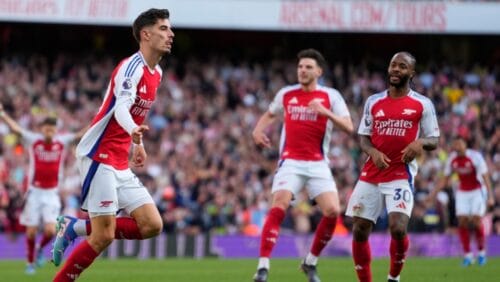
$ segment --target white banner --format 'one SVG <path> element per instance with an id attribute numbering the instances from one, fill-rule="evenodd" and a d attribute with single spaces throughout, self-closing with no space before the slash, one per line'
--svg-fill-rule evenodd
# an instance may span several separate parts
<path id="1" fill-rule="evenodd" d="M 257 30 L 346 32 L 389 32 L 412 33 L 447 33 L 500 34 L 500 2 L 422 1 L 320 1 L 306 0 L 302 1 L 260 0 L 0 0 L 0 21 L 10 21 L 102 25 L 130 25 L 139 13 L 152 7 L 167 8 L 171 11 L 171 20 L 174 26 L 180 28 L 203 28 Z"/>

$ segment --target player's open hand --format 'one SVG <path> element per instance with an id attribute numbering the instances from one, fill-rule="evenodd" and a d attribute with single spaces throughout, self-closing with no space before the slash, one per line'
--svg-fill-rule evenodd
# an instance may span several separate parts
<path id="1" fill-rule="evenodd" d="M 145 131 L 149 130 L 149 127 L 146 125 L 140 125 L 132 130 L 132 135 L 131 133 L 133 143 L 136 144 L 141 144 L 142 142 L 142 138 Z"/>
<path id="2" fill-rule="evenodd" d="M 254 131 L 252 135 L 255 143 L 257 146 L 267 148 L 271 148 L 271 142 L 269 138 L 262 132 L 258 131 L 259 132 Z"/>
<path id="3" fill-rule="evenodd" d="M 422 147 L 422 143 L 418 140 L 414 141 L 408 145 L 401 151 L 402 155 L 401 161 L 405 163 L 409 163 L 422 153 L 423 148 Z"/>
<path id="4" fill-rule="evenodd" d="M 141 145 L 134 145 L 133 148 L 132 161 L 132 165 L 135 167 L 143 167 L 145 164 L 147 158 L 147 154 L 143 146 Z"/>
<path id="5" fill-rule="evenodd" d="M 309 102 L 308 107 L 315 112 L 321 115 L 327 115 L 328 113 L 328 109 L 321 103 L 321 99 L 314 99 Z"/>
<path id="6" fill-rule="evenodd" d="M 384 169 L 389 167 L 391 161 L 389 157 L 383 153 L 375 149 L 371 152 L 370 151 L 370 156 L 375 165 L 380 169 Z"/>

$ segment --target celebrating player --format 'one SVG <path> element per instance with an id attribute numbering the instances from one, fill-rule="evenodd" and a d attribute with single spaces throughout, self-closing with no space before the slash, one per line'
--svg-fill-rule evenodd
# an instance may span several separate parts
<path id="1" fill-rule="evenodd" d="M 487 205 L 491 207 L 495 204 L 492 188 L 485 160 L 480 152 L 468 148 L 465 139 L 460 136 L 456 136 L 452 144 L 453 151 L 449 156 L 444 169 L 444 176 L 442 180 L 429 196 L 429 200 L 434 200 L 438 192 L 448 185 L 452 173 L 457 173 L 460 185 L 455 194 L 456 198 L 456 213 L 458 220 L 458 233 L 464 252 L 463 266 L 470 266 L 474 261 L 474 257 L 470 247 L 470 241 L 469 226 L 472 225 L 475 232 L 478 248 L 478 264 L 483 265 L 486 263 L 485 232 L 482 222 L 482 218 L 486 211 Z"/>
<path id="2" fill-rule="evenodd" d="M 162 229 L 162 220 L 152 198 L 146 189 L 130 169 L 128 163 L 129 150 L 133 142 L 132 165 L 136 167 L 143 167 L 147 157 L 142 141 L 143 134 L 148 129 L 147 125 L 142 125 L 156 97 L 156 92 L 161 80 L 162 70 L 158 64 L 163 55 L 170 53 L 174 36 L 169 19 L 169 11 L 165 9 L 149 9 L 138 16 L 133 24 L 133 34 L 139 45 L 139 52 L 121 61 L 112 73 L 110 82 L 101 107 L 92 122 L 89 129 L 78 144 L 76 154 L 82 181 L 82 208 L 89 212 L 90 226 L 85 227 L 85 221 L 69 217 L 62 217 L 59 223 L 57 236 L 53 252 L 54 264 L 59 265 L 65 249 L 77 235 L 91 234 L 77 246 L 53 280 L 57 282 L 74 281 L 115 238 L 124 239 L 145 239 L 158 235 Z M 131 217 L 115 218 L 118 209 L 124 209 Z"/>
<path id="3" fill-rule="evenodd" d="M 23 128 L 4 111 L 2 103 L 0 105 L 0 117 L 9 127 L 13 132 L 20 135 L 29 153 L 28 189 L 25 198 L 25 204 L 20 219 L 20 223 L 26 226 L 27 264 L 25 272 L 30 275 L 36 272 L 35 265 L 40 266 L 44 263 L 43 248 L 51 241 L 55 234 L 56 219 L 60 213 L 61 205 L 58 188 L 62 178 L 63 172 L 63 165 L 69 144 L 83 135 L 84 131 L 77 133 L 57 134 L 57 119 L 52 117 L 47 117 L 41 122 L 40 129 L 41 134 Z M 35 247 L 35 242 L 40 223 L 43 223 L 43 235 L 39 244 Z"/>
<path id="4" fill-rule="evenodd" d="M 409 82 L 415 74 L 415 58 L 407 52 L 400 52 L 393 56 L 388 67 L 389 89 L 369 97 L 366 101 L 363 114 L 358 131 L 361 147 L 368 157 L 348 204 L 346 215 L 353 217 L 353 235 L 352 250 L 355 267 L 359 281 L 364 282 L 372 282 L 372 276 L 370 267 L 371 259 L 371 253 L 368 238 L 374 224 L 385 206 L 389 215 L 389 227 L 391 235 L 390 252 L 390 269 L 387 281 L 398 281 L 404 262 L 409 245 L 407 233 L 407 226 L 414 202 L 412 189 L 417 169 L 416 157 L 424 150 L 434 150 L 437 146 L 439 134 L 439 129 L 433 104 L 429 99 L 410 89 Z"/>
<path id="5" fill-rule="evenodd" d="M 280 226 L 285 216 L 285 212 L 294 196 L 306 185 L 310 199 L 315 200 L 321 209 L 323 216 L 317 228 L 314 240 L 309 253 L 302 263 L 301 268 L 307 276 L 309 281 L 319 281 L 316 267 L 318 256 L 331 238 L 334 231 L 339 210 L 339 201 L 336 186 L 327 161 L 327 156 L 332 130 L 334 126 L 348 133 L 352 133 L 353 127 L 348 109 L 341 95 L 337 90 L 319 85 L 318 81 L 325 63 L 323 56 L 317 51 L 312 49 L 307 49 L 298 53 L 297 73 L 299 84 L 285 87 L 278 92 L 268 110 L 259 120 L 253 132 L 253 137 L 256 144 L 265 147 L 272 147 L 269 138 L 265 135 L 264 130 L 277 119 L 278 115 L 283 112 L 284 122 L 280 145 L 280 159 L 277 171 L 273 181 L 272 191 L 273 195 L 272 206 L 267 216 L 261 235 L 260 256 L 254 281 L 259 282 L 267 281 L 270 265 L 269 258 L 278 238 Z"/>

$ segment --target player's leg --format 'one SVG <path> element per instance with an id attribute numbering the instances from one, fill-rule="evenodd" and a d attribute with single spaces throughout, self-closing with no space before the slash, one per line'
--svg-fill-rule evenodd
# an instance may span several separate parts
<path id="1" fill-rule="evenodd" d="M 407 233 L 407 228 L 409 220 L 414 204 L 413 193 L 411 189 L 410 184 L 407 180 L 399 180 L 388 183 L 380 184 L 380 189 L 385 197 L 385 202 L 389 216 L 389 228 L 391 236 L 390 251 L 390 266 L 388 278 L 389 281 L 399 281 L 399 277 L 404 265 L 405 260 L 409 246 L 409 239 Z"/>
<path id="2" fill-rule="evenodd" d="M 279 168 L 274 178 L 272 189 L 273 197 L 271 206 L 262 229 L 257 272 L 254 276 L 254 281 L 259 282 L 263 282 L 267 281 L 268 272 L 270 268 L 270 256 L 279 236 L 280 226 L 284 219 L 286 211 L 294 195 L 298 193 L 304 184 L 304 178 L 296 173 L 297 168 L 291 165 L 285 164 Z"/>
<path id="3" fill-rule="evenodd" d="M 486 205 L 485 196 L 483 196 L 487 194 L 484 189 L 479 189 L 474 192 L 474 198 L 471 204 L 472 206 L 472 214 L 471 221 L 477 243 L 478 253 L 477 261 L 479 266 L 485 265 L 487 261 L 486 254 L 485 237 L 485 231 L 482 219 L 486 212 Z"/>
<path id="4" fill-rule="evenodd" d="M 116 226 L 115 215 L 118 210 L 119 204 L 117 192 L 117 184 L 116 171 L 111 167 L 86 159 L 88 170 L 87 168 L 82 187 L 82 198 L 83 202 L 82 207 L 89 212 L 92 231 L 89 237 L 77 245 L 70 255 L 67 260 L 54 279 L 55 282 L 75 281 L 79 276 L 94 260 L 114 239 Z"/>
<path id="5" fill-rule="evenodd" d="M 46 245 L 50 243 L 54 237 L 56 232 L 56 221 L 61 209 L 61 204 L 57 189 L 52 190 L 44 191 L 43 199 L 40 200 L 43 202 L 41 209 L 43 226 L 43 235 L 38 245 L 36 256 L 36 265 L 39 267 L 45 264 L 45 259 L 43 251 Z"/>
<path id="6" fill-rule="evenodd" d="M 389 281 L 399 281 L 399 277 L 404 265 L 405 260 L 409 246 L 409 239 L 407 233 L 407 228 L 409 220 L 409 216 L 403 213 L 397 212 L 393 212 L 389 214 L 389 227 L 391 236 L 390 249 L 390 260 Z"/>
<path id="7" fill-rule="evenodd" d="M 116 234 L 116 238 L 125 239 L 135 239 L 137 240 L 151 238 L 157 236 L 161 231 L 163 227 L 162 220 L 154 201 L 148 191 L 136 176 L 131 171 L 121 172 L 118 177 L 118 198 L 120 205 L 131 217 L 121 217 L 117 218 Z"/>
<path id="8" fill-rule="evenodd" d="M 25 271 L 26 274 L 30 275 L 35 273 L 36 272 L 34 263 L 35 251 L 35 242 L 38 229 L 38 226 L 26 226 L 26 230 L 25 232 L 26 236 L 27 258 L 27 263 Z"/>
<path id="9" fill-rule="evenodd" d="M 356 185 L 353 193 L 350 198 L 346 212 L 347 216 L 353 217 L 353 232 L 352 251 L 356 274 L 360 282 L 372 282 L 371 265 L 371 254 L 370 245 L 368 239 L 373 227 L 383 208 L 383 197 L 379 189 L 376 185 L 361 181 L 359 181 Z"/>
<path id="10" fill-rule="evenodd" d="M 462 264 L 463 266 L 467 266 L 471 265 L 474 261 L 474 257 L 471 251 L 470 242 L 470 223 L 471 225 L 472 202 L 471 193 L 464 191 L 457 191 L 455 204 L 456 212 L 458 223 L 458 235 L 463 249 L 464 257 Z"/>
<path id="11" fill-rule="evenodd" d="M 486 264 L 487 260 L 486 258 L 485 237 L 485 231 L 484 226 L 482 222 L 482 217 L 475 215 L 472 218 L 472 224 L 475 235 L 476 241 L 477 241 L 478 255 L 477 259 L 478 265 L 482 265 Z"/>
<path id="12" fill-rule="evenodd" d="M 24 204 L 23 210 L 20 216 L 20 223 L 26 227 L 25 236 L 26 234 L 27 259 L 27 263 L 25 271 L 26 274 L 31 275 L 36 272 L 34 263 L 36 242 L 36 237 L 41 219 L 40 206 L 42 205 L 36 199 L 39 192 L 33 189 L 29 189 L 26 196 L 26 201 Z"/>
<path id="13" fill-rule="evenodd" d="M 56 282 L 68 282 L 75 281 L 85 269 L 91 265 L 97 256 L 111 244 L 114 238 L 115 228 L 115 218 L 114 214 L 106 213 L 90 213 L 91 218 L 90 220 L 93 231 L 88 238 L 77 245 L 70 255 L 61 269 L 56 275 L 53 281 Z"/>
<path id="14" fill-rule="evenodd" d="M 338 216 L 340 212 L 340 207 L 337 189 L 329 168 L 325 163 L 324 165 L 322 174 L 319 166 L 317 172 L 307 180 L 306 185 L 310 198 L 314 199 L 318 205 L 322 213 L 322 217 L 316 229 L 314 238 L 309 252 L 301 265 L 301 269 L 307 276 L 309 281 L 320 281 L 316 268 L 318 259 L 322 251 L 331 239 L 333 235 L 336 225 Z"/>

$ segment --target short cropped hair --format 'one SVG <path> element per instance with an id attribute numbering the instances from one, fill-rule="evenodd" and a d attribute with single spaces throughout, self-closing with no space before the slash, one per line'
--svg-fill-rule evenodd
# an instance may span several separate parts
<path id="1" fill-rule="evenodd" d="M 46 117 L 45 120 L 44 118 L 40 124 L 42 126 L 46 125 L 55 126 L 57 125 L 57 118 L 55 117 Z"/>
<path id="2" fill-rule="evenodd" d="M 298 60 L 305 58 L 309 58 L 315 60 L 319 67 L 323 69 L 324 67 L 325 69 L 327 64 L 325 59 L 322 54 L 318 51 L 314 49 L 310 48 L 311 49 L 305 49 L 299 52 L 297 55 Z"/>
<path id="3" fill-rule="evenodd" d="M 158 19 L 169 19 L 169 10 L 167 9 L 158 9 L 152 8 L 148 10 L 143 12 L 135 19 L 132 27 L 133 31 L 133 36 L 139 44 L 140 40 L 140 33 L 143 28 L 147 26 L 150 26 L 155 25 Z"/>

